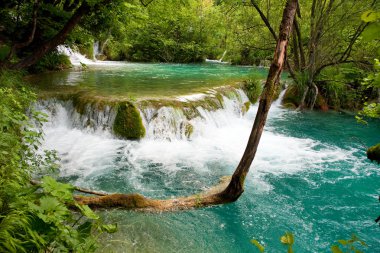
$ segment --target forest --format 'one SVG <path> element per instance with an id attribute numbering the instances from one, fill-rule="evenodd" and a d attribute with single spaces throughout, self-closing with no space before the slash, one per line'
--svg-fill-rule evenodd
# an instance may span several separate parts
<path id="1" fill-rule="evenodd" d="M 379 196 L 380 126 L 380 3 L 376 0 L 240 0 L 7 0 L 0 3 L 0 252 L 317 252 L 376 252 L 380 250 L 378 217 L 380 213 Z"/>

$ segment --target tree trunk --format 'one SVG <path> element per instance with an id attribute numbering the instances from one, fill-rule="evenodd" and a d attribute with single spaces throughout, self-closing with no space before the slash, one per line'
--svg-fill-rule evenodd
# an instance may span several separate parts
<path id="1" fill-rule="evenodd" d="M 264 127 L 271 104 L 272 98 L 278 84 L 277 80 L 279 79 L 283 68 L 286 57 L 286 51 L 290 34 L 292 29 L 294 17 L 297 9 L 297 0 L 288 0 L 286 3 L 280 28 L 279 36 L 274 56 L 260 101 L 259 106 L 249 140 L 242 158 L 232 177 L 231 181 L 227 188 L 220 194 L 228 199 L 235 200 L 244 192 L 244 182 L 256 153 L 258 146 Z"/>
<path id="2" fill-rule="evenodd" d="M 272 98 L 277 86 L 285 62 L 287 45 L 292 28 L 297 6 L 297 0 L 287 0 L 282 19 L 279 36 L 274 56 L 260 101 L 254 124 L 243 156 L 230 181 L 224 179 L 217 187 L 213 187 L 211 191 L 187 197 L 181 197 L 176 199 L 160 200 L 149 199 L 139 194 L 112 194 L 105 196 L 76 196 L 77 203 L 86 204 L 92 207 L 98 208 L 119 207 L 133 209 L 137 209 L 167 211 L 175 209 L 184 209 L 226 203 L 234 201 L 240 197 L 244 190 L 244 182 L 256 153 L 271 104 Z"/>
<path id="3" fill-rule="evenodd" d="M 21 69 L 29 67 L 34 64 L 39 60 L 47 53 L 55 49 L 59 45 L 65 42 L 66 39 L 70 33 L 80 21 L 82 17 L 102 6 L 103 6 L 113 1 L 110 0 L 104 0 L 91 7 L 87 2 L 88 1 L 83 1 L 79 7 L 74 13 L 61 30 L 53 37 L 49 40 L 43 43 L 39 46 L 28 56 L 27 56 L 16 63 L 12 64 L 8 62 L 1 62 L 0 67 L 4 67 L 12 69 Z"/>
<path id="4" fill-rule="evenodd" d="M 34 64 L 46 54 L 64 42 L 69 34 L 79 22 L 83 16 L 90 12 L 91 9 L 89 5 L 84 1 L 79 8 L 75 11 L 73 15 L 58 34 L 57 34 L 51 39 L 47 41 L 40 46 L 35 50 L 31 54 L 15 64 L 8 66 L 12 69 L 21 69 L 26 68 Z"/>

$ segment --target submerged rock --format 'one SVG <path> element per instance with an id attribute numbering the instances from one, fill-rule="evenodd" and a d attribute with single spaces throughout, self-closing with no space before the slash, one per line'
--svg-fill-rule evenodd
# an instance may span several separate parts
<path id="1" fill-rule="evenodd" d="M 367 158 L 371 160 L 371 161 L 376 160 L 374 161 L 380 162 L 380 143 L 378 144 L 373 146 L 369 148 L 368 147 L 367 154 Z"/>
<path id="2" fill-rule="evenodd" d="M 145 129 L 139 112 L 135 106 L 130 102 L 123 102 L 118 105 L 117 112 L 113 126 L 113 131 L 117 136 L 133 140 L 139 139 L 145 136 Z"/>

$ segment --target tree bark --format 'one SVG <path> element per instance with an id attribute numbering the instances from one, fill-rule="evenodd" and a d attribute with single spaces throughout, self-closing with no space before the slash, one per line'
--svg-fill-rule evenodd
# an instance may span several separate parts
<path id="1" fill-rule="evenodd" d="M 16 51 L 21 48 L 25 47 L 29 45 L 33 42 L 37 26 L 37 24 L 38 10 L 40 5 L 40 1 L 39 0 L 35 0 L 34 3 L 33 7 L 32 22 L 32 28 L 30 34 L 25 42 L 16 43 L 12 46 L 10 51 L 7 57 L 6 56 L 6 60 L 10 60 L 13 56 Z"/>
<path id="2" fill-rule="evenodd" d="M 76 196 L 76 201 L 81 204 L 86 204 L 94 208 L 111 208 L 118 207 L 131 209 L 148 210 L 168 211 L 178 209 L 185 209 L 232 202 L 238 199 L 244 191 L 244 182 L 256 153 L 271 104 L 272 98 L 279 82 L 278 81 L 282 72 L 286 58 L 286 51 L 290 34 L 293 26 L 293 21 L 297 7 L 297 0 L 287 0 L 282 19 L 279 36 L 274 56 L 260 101 L 259 106 L 251 133 L 244 153 L 230 181 L 225 179 L 218 185 L 207 192 L 187 197 L 182 197 L 174 199 L 162 200 L 149 199 L 139 194 L 112 194 L 105 196 Z"/>
<path id="3" fill-rule="evenodd" d="M 264 128 L 274 92 L 276 90 L 280 76 L 283 69 L 286 58 L 286 51 L 290 34 L 292 29 L 294 17 L 297 9 L 297 0 L 288 0 L 285 7 L 280 28 L 279 36 L 274 56 L 260 101 L 259 106 L 249 140 L 242 158 L 232 177 L 230 184 L 228 186 L 221 194 L 225 199 L 237 200 L 244 190 L 244 182 L 256 153 L 261 136 Z"/>

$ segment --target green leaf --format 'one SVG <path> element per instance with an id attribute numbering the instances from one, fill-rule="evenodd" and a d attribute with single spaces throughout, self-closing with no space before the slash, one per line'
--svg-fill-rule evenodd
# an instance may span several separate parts
<path id="1" fill-rule="evenodd" d="M 108 225 L 104 225 L 100 226 L 100 230 L 103 232 L 111 233 L 115 233 L 117 230 L 117 224 L 106 224 Z"/>
<path id="2" fill-rule="evenodd" d="M 349 243 L 345 240 L 338 240 L 338 242 L 342 245 L 346 245 Z"/>
<path id="3" fill-rule="evenodd" d="M 370 41 L 372 40 L 379 39 L 380 37 L 380 23 L 378 22 L 373 23 L 369 24 L 363 32 L 362 35 L 364 40 Z"/>
<path id="4" fill-rule="evenodd" d="M 372 10 L 370 10 L 365 12 L 361 15 L 361 19 L 365 22 L 371 22 L 375 21 L 379 18 L 379 14 Z"/>
<path id="5" fill-rule="evenodd" d="M 80 211 L 83 215 L 90 219 L 97 220 L 99 219 L 99 216 L 94 213 L 87 205 L 84 205 L 76 204 L 76 206 Z"/>
<path id="6" fill-rule="evenodd" d="M 343 253 L 343 251 L 338 247 L 340 246 L 334 245 L 332 246 L 331 247 L 331 252 L 334 253 Z"/>
<path id="7" fill-rule="evenodd" d="M 74 189 L 72 185 L 60 183 L 51 177 L 47 176 L 46 176 L 42 179 L 42 183 L 41 185 L 43 188 L 45 192 L 49 193 L 60 200 L 67 202 L 69 202 L 73 201 L 73 198 L 72 193 Z"/>
<path id="8" fill-rule="evenodd" d="M 294 244 L 294 237 L 292 233 L 290 232 L 286 232 L 285 235 L 283 235 L 280 239 L 280 240 L 283 244 L 292 245 Z"/>
<path id="9" fill-rule="evenodd" d="M 250 242 L 257 247 L 260 252 L 264 252 L 265 250 L 265 249 L 256 239 L 252 239 Z"/>
<path id="10" fill-rule="evenodd" d="M 85 222 L 79 226 L 78 227 L 77 229 L 81 237 L 85 239 L 86 238 L 90 236 L 91 234 L 91 230 L 93 225 L 92 222 L 88 221 Z"/>

